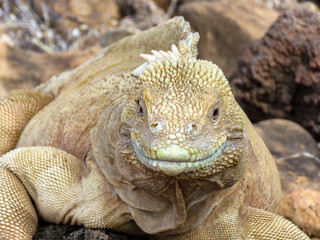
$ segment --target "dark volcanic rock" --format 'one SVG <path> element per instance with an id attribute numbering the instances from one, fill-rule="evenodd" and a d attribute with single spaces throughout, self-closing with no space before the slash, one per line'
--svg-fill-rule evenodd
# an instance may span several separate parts
<path id="1" fill-rule="evenodd" d="M 100 229 L 87 229 L 83 227 L 66 225 L 58 224 L 51 224 L 41 221 L 40 221 L 36 235 L 34 236 L 34 240 L 59 240 L 63 239 L 68 240 L 130 240 L 147 240 L 148 238 L 140 236 L 132 236 Z"/>
<path id="2" fill-rule="evenodd" d="M 320 14 L 299 9 L 301 10 L 290 10 L 283 13 L 267 32 L 263 38 L 252 43 L 243 53 L 240 59 L 238 67 L 238 77 L 232 80 L 235 96 L 246 112 L 253 121 L 258 121 L 269 118 L 287 118 L 296 121 L 309 130 L 316 139 L 320 141 L 320 27 Z"/>

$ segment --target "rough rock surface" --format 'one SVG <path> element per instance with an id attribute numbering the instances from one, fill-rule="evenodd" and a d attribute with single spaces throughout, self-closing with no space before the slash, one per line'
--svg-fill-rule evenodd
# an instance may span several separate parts
<path id="1" fill-rule="evenodd" d="M 139 237 L 126 235 L 120 233 L 112 232 L 105 230 L 92 229 L 88 229 L 81 227 L 66 225 L 61 225 L 63 224 L 58 225 L 50 224 L 40 221 L 37 232 L 33 240 L 58 240 L 62 239 L 67 240 L 145 240 L 148 238 L 140 236 Z"/>
<path id="2" fill-rule="evenodd" d="M 320 140 L 320 37 L 319 33 L 320 15 L 317 13 L 301 10 L 290 10 L 283 13 L 268 31 L 263 38 L 252 43 L 243 53 L 240 59 L 238 67 L 238 77 L 231 81 L 233 86 L 234 92 L 237 99 L 251 120 L 258 121 L 269 118 L 287 118 L 295 121 L 299 123 L 312 133 L 316 140 Z"/>
<path id="3" fill-rule="evenodd" d="M 278 119 L 273 119 L 260 122 L 255 125 L 256 130 L 262 137 L 275 159 L 279 170 L 283 193 L 279 213 L 292 221 L 310 236 L 320 237 L 320 173 L 320 150 L 315 141 L 309 133 L 298 124 L 288 120 Z"/>
<path id="4" fill-rule="evenodd" d="M 293 192 L 283 197 L 280 208 L 279 213 L 292 221 L 301 228 L 304 232 L 310 236 L 320 237 L 320 192 L 308 189 L 301 189 Z"/>
<path id="5" fill-rule="evenodd" d="M 238 57 L 248 43 L 263 36 L 263 35 L 278 16 L 277 12 L 261 4 L 256 3 L 252 0 L 240 0 L 236 1 L 230 0 L 216 0 L 214 1 L 198 1 L 182 4 L 179 9 L 179 15 L 184 16 L 187 21 L 189 21 L 194 30 L 200 33 L 199 52 L 199 58 L 212 61 L 222 69 L 228 79 L 236 72 Z"/>

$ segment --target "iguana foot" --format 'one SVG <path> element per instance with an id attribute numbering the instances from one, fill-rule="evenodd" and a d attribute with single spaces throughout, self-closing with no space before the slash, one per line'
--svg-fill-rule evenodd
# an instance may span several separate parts
<path id="1" fill-rule="evenodd" d="M 10 240 L 15 239 L 32 239 L 32 237 L 35 233 L 37 226 L 37 215 L 30 198 L 25 188 L 16 176 L 9 171 L 3 168 L 0 168 L 0 234 L 0 240 L 6 239 Z"/>
<path id="2" fill-rule="evenodd" d="M 248 213 L 247 218 L 243 221 L 245 221 L 245 225 L 243 227 L 245 234 L 245 239 L 252 240 L 267 240 L 271 239 L 278 240 L 310 240 L 310 238 L 305 234 L 296 226 L 291 222 L 280 216 L 276 214 L 259 209 L 255 208 L 248 207 Z"/>

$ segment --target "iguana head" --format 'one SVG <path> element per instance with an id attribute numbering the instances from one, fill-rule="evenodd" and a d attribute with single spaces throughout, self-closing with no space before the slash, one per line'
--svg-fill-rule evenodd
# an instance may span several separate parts
<path id="1" fill-rule="evenodd" d="M 237 165 L 245 149 L 246 142 L 243 131 L 243 121 L 240 109 L 235 101 L 228 83 L 222 72 L 217 66 L 210 62 L 202 60 L 197 60 L 192 52 L 182 54 L 181 50 L 176 54 L 169 52 L 167 56 L 164 52 L 154 52 L 154 59 L 147 65 L 139 76 L 141 90 L 137 96 L 129 102 L 123 112 L 122 120 L 129 128 L 130 141 L 133 151 L 131 157 L 126 157 L 131 164 L 170 176 L 207 177 L 218 173 L 227 168 Z M 157 57 L 160 53 L 164 57 Z"/>

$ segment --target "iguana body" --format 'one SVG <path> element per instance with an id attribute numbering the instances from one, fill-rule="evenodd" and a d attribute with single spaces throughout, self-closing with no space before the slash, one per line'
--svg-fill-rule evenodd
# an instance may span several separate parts
<path id="1" fill-rule="evenodd" d="M 156 52 L 148 57 L 150 64 L 139 68 L 133 73 L 140 76 L 131 75 L 131 71 L 140 64 L 136 56 L 130 58 L 129 54 L 116 64 L 112 65 L 113 48 L 108 49 L 111 61 L 103 68 L 99 57 L 72 73 L 72 77 L 64 75 L 28 93 L 22 92 L 4 99 L 0 104 L 1 119 L 0 150 L 7 153 L 16 144 L 16 149 L 0 157 L 0 211 L 0 235 L 2 239 L 31 239 L 37 227 L 36 210 L 47 222 L 81 224 L 86 227 L 106 228 L 131 234 L 150 234 L 153 239 L 309 239 L 295 225 L 275 214 L 280 198 L 280 185 L 277 170 L 270 153 L 233 97 L 229 86 L 220 69 L 212 63 L 196 60 L 197 34 L 191 34 L 188 25 L 180 17 L 161 27 L 142 33 L 138 40 L 145 41 L 161 36 L 159 45 L 146 44 L 144 51 L 154 48 L 166 50 L 172 44 L 178 44 L 171 52 Z M 11 106 L 23 108 L 30 115 L 17 122 Z M 118 46 L 133 50 L 133 38 L 122 41 Z M 23 101 L 35 101 L 35 108 L 24 107 Z M 20 137 L 21 128 L 26 125 Z M 31 202 L 30 196 L 34 203 L 36 212 Z M 39 112 L 29 121 L 35 112 Z M 109 72 L 101 77 L 102 72 Z M 39 111 L 49 101 L 48 105 Z"/>

